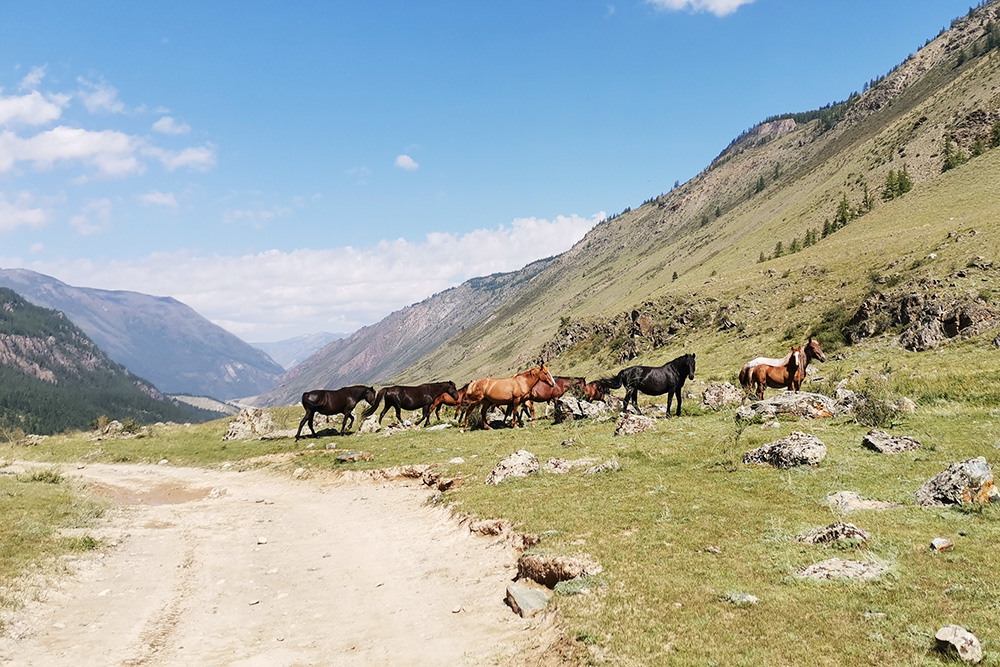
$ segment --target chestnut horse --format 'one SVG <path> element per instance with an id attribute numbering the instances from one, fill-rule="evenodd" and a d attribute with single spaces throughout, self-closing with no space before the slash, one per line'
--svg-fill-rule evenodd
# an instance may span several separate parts
<path id="1" fill-rule="evenodd" d="M 536 383 L 532 388 L 530 394 L 523 404 L 521 410 L 522 414 L 530 412 L 531 422 L 535 423 L 535 416 L 534 403 L 539 402 L 546 403 L 555 401 L 574 386 L 584 391 L 585 383 L 585 378 L 579 377 L 553 376 L 555 383 L 552 387 L 544 383 Z"/>
<path id="2" fill-rule="evenodd" d="M 374 402 L 362 415 L 363 422 L 374 413 L 384 398 L 385 406 L 378 418 L 379 425 L 387 411 L 394 408 L 398 422 L 402 422 L 401 409 L 410 410 L 422 410 L 422 417 L 417 422 L 417 426 L 424 424 L 429 425 L 430 415 L 432 404 L 441 396 L 449 396 L 458 401 L 458 393 L 453 381 L 427 383 L 415 386 L 395 386 L 385 387 L 379 390 Z"/>
<path id="3" fill-rule="evenodd" d="M 443 393 L 436 398 L 430 407 L 430 411 L 435 413 L 436 419 L 440 422 L 440 410 L 442 406 L 456 406 L 455 419 L 458 420 L 461 412 L 463 400 L 468 384 L 466 385 L 456 391 L 456 395 L 454 397 L 448 393 Z"/>
<path id="4" fill-rule="evenodd" d="M 340 434 L 345 434 L 349 418 L 352 426 L 354 421 L 353 410 L 359 401 L 363 400 L 371 405 L 375 399 L 376 393 L 373 387 L 361 385 L 354 385 L 334 390 L 316 390 L 303 393 L 302 398 L 302 403 L 306 413 L 299 425 L 295 440 L 299 439 L 304 426 L 307 422 L 314 438 L 316 433 L 313 427 L 313 420 L 315 413 L 326 415 L 343 414 L 344 418 Z"/>
<path id="5" fill-rule="evenodd" d="M 805 364 L 805 356 L 801 348 L 792 348 L 784 363 L 774 365 L 766 363 L 758 363 L 749 370 L 749 390 L 752 395 L 756 395 L 758 400 L 763 400 L 765 387 L 776 388 L 790 388 L 797 392 L 795 379 L 801 369 Z"/>
<path id="6" fill-rule="evenodd" d="M 597 381 L 590 381 L 592 382 L 585 383 L 583 387 L 583 391 L 588 400 L 592 402 L 604 401 L 606 397 L 605 388 Z"/>
<path id="7" fill-rule="evenodd" d="M 512 427 L 517 428 L 517 412 L 522 402 L 527 400 L 533 387 L 541 381 L 554 388 L 555 382 L 547 366 L 543 364 L 508 378 L 499 378 L 487 377 L 468 383 L 463 401 L 466 411 L 462 426 L 464 429 L 467 425 L 469 414 L 473 408 L 482 405 L 482 419 L 484 429 L 490 429 L 486 416 L 490 407 L 501 405 L 511 405 L 513 410 Z"/>
<path id="8" fill-rule="evenodd" d="M 810 361 L 814 359 L 822 362 L 826 360 L 825 355 L 818 341 L 811 339 L 800 348 L 794 348 L 784 359 L 771 359 L 759 357 L 747 362 L 741 370 L 739 376 L 740 382 L 745 392 L 749 395 L 756 394 L 760 401 L 763 397 L 764 385 L 760 383 L 754 383 L 754 371 L 757 366 L 764 365 L 772 367 L 784 367 L 791 363 L 795 350 L 800 350 L 800 356 L 795 363 L 795 370 L 791 373 L 785 373 L 786 378 L 784 384 L 777 384 L 778 380 L 774 379 L 766 385 L 772 388 L 785 388 L 794 391 L 799 391 L 806 374 L 806 370 Z M 752 385 L 756 387 L 756 391 L 751 391 Z M 776 377 L 780 372 L 772 374 Z"/>

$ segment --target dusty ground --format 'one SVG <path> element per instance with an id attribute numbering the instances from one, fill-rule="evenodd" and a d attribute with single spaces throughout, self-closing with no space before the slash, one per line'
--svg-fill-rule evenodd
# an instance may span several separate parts
<path id="1" fill-rule="evenodd" d="M 442 510 L 424 503 L 429 494 L 420 483 L 347 484 L 291 479 L 260 471 L 239 472 L 154 466 L 89 465 L 82 469 L 67 468 L 66 476 L 78 477 L 116 503 L 101 528 L 89 531 L 113 546 L 70 563 L 69 572 L 57 585 L 35 590 L 37 599 L 15 613 L 0 641 L 0 665 L 461 665 L 533 663 L 543 636 L 536 621 L 520 620 L 504 603 L 506 585 L 513 578 L 516 553 L 490 539 L 473 535 Z"/>

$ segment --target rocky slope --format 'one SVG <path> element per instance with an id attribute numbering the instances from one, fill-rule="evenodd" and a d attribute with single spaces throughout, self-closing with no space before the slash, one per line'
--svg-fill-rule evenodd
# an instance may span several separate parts
<path id="1" fill-rule="evenodd" d="M 110 358 L 151 382 L 163 393 L 208 396 L 222 400 L 258 393 L 273 388 L 284 369 L 262 352 L 205 319 L 188 306 L 169 297 L 157 297 L 126 291 L 110 291 L 70 286 L 53 278 L 23 269 L 0 270 L 0 285 L 10 288 L 35 305 L 60 311 L 89 336 Z"/>

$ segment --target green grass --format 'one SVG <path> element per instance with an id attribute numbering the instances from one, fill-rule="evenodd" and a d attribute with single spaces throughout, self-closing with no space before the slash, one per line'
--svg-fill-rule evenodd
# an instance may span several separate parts
<path id="1" fill-rule="evenodd" d="M 1000 374 L 1000 360 L 972 354 L 984 341 L 953 344 L 939 353 L 906 354 L 881 343 L 847 350 L 847 358 L 828 362 L 821 370 L 846 376 L 862 368 L 857 384 L 888 365 L 890 394 L 917 399 L 918 414 L 904 417 L 892 432 L 918 437 L 925 449 L 886 458 L 860 447 L 866 429 L 847 417 L 814 422 L 782 421 L 776 429 L 750 424 L 738 435 L 733 409 L 705 413 L 689 398 L 681 419 L 659 420 L 657 432 L 615 438 L 613 423 L 538 424 L 514 431 L 408 431 L 389 437 L 374 435 L 263 442 L 221 442 L 226 422 L 158 430 L 150 438 L 93 442 L 79 435 L 50 439 L 29 449 L 0 448 L 0 454 L 52 461 L 122 460 L 216 466 L 228 461 L 246 465 L 268 465 L 289 473 L 299 466 L 314 471 L 378 468 L 411 463 L 438 463 L 446 476 L 462 476 L 465 484 L 438 497 L 457 512 L 483 518 L 509 517 L 520 530 L 543 536 L 539 549 L 559 554 L 588 554 L 605 568 L 587 594 L 556 594 L 551 604 L 559 608 L 569 637 L 599 649 L 612 664 L 937 665 L 943 661 L 933 648 L 933 634 L 942 624 L 959 623 L 978 635 L 986 651 L 985 664 L 1000 664 L 996 619 L 1000 587 L 993 575 L 1000 567 L 1000 507 L 929 509 L 913 506 L 913 491 L 952 462 L 980 455 L 997 462 L 1000 411 L 991 400 L 991 381 Z M 615 459 L 622 465 L 620 471 L 589 477 L 578 469 L 566 475 L 539 474 L 489 487 L 482 482 L 498 460 L 521 448 L 531 450 L 543 464 L 549 457 Z M 813 433 L 828 446 L 828 457 L 816 468 L 783 471 L 740 464 L 742 453 L 795 430 Z M 834 556 L 875 560 L 890 570 L 879 581 L 865 583 L 805 582 L 794 577 L 795 570 Z M 796 535 L 840 518 L 853 522 L 872 536 L 863 549 L 800 544 Z M 902 508 L 837 517 L 823 500 L 839 489 L 903 504 Z M 323 445 L 372 451 L 375 460 L 343 465 Z M 4 485 L 60 496 L 66 484 L 7 480 Z M 27 521 L 24 539 L 31 543 L 58 516 Z M 933 555 L 928 546 L 933 537 L 950 537 L 957 543 L 954 552 Z M 736 606 L 724 598 L 735 591 L 759 596 L 757 606 Z M 287 408 L 274 411 L 281 426 L 296 425 L 300 410 Z M 285 452 L 296 456 L 256 458 Z"/>

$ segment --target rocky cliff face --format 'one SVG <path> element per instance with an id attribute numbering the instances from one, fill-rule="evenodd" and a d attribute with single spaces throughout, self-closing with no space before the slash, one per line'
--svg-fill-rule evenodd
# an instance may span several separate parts
<path id="1" fill-rule="evenodd" d="M 74 287 L 33 271 L 16 270 L 0 270 L 0 285 L 12 289 L 33 304 L 62 312 L 111 358 L 139 376 L 148 380 L 164 393 L 209 396 L 222 400 L 258 393 L 273 388 L 284 370 L 264 353 L 198 315 L 193 309 L 171 298 L 162 298 L 131 292 L 102 290 Z"/>

